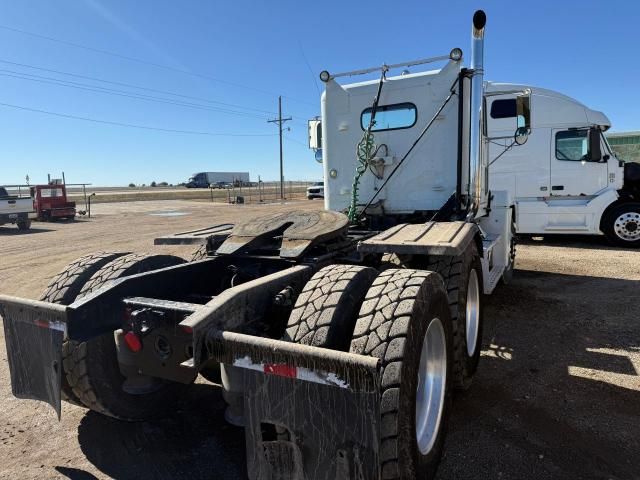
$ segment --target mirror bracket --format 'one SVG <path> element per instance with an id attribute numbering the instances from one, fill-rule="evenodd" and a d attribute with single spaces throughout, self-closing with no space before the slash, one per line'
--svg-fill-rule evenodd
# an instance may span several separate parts
<path id="1" fill-rule="evenodd" d="M 603 158 L 601 148 L 601 138 L 600 129 L 595 127 L 589 128 L 589 160 L 593 162 L 601 162 Z"/>

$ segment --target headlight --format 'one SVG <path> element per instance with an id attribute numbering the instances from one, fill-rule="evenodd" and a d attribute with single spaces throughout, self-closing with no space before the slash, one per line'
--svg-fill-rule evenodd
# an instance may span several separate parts
<path id="1" fill-rule="evenodd" d="M 463 53 L 461 49 L 459 48 L 453 48 L 450 53 L 450 59 L 454 61 L 459 61 L 462 59 Z"/>

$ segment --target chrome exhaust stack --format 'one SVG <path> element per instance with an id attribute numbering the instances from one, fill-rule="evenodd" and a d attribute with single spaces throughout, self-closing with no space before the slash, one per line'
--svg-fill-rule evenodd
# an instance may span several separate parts
<path id="1" fill-rule="evenodd" d="M 478 9 L 473 15 L 472 36 L 471 63 L 470 67 L 473 71 L 471 84 L 469 146 L 469 203 L 469 211 L 472 217 L 476 216 L 483 200 L 483 195 L 487 180 L 484 162 L 482 133 L 483 129 L 483 102 L 484 90 L 483 86 L 484 62 L 483 56 L 484 44 L 484 34 L 486 22 L 486 15 L 484 11 Z"/>

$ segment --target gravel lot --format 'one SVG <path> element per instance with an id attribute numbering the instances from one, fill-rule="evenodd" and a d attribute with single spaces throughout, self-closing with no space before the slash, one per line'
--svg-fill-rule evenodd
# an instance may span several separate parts
<path id="1" fill-rule="evenodd" d="M 598 239 L 555 238 L 544 241 L 525 240 L 518 246 L 517 267 L 512 284 L 499 287 L 486 303 L 483 359 L 471 391 L 457 396 L 439 479 L 640 479 L 640 252 L 610 248 Z M 243 431 L 227 425 L 222 418 L 224 407 L 218 386 L 196 383 L 174 416 L 155 423 L 122 423 L 64 404 L 61 423 L 47 405 L 12 398 L 3 335 L 0 331 L 0 478 L 59 478 L 82 479 L 105 478 L 221 478 L 245 478 Z M 35 223 L 32 231 L 23 235 L 14 227 L 0 227 L 0 293 L 37 298 L 52 276 L 80 255 L 103 249 L 141 252 L 153 250 L 189 257 L 192 247 L 153 247 L 153 237 L 278 210 L 321 208 L 321 201 L 306 201 L 293 204 L 262 206 L 237 206 L 185 201 L 153 201 L 95 205 L 94 218 L 70 223 Z"/>

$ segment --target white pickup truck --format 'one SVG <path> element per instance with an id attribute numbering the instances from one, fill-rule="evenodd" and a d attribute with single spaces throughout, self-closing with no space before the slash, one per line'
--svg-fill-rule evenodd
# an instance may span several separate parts
<path id="1" fill-rule="evenodd" d="M 33 205 L 33 201 L 30 197 L 17 195 L 9 195 L 5 187 L 0 187 L 0 225 L 9 224 L 16 224 L 19 230 L 28 230 L 31 225 L 31 220 L 35 215 Z"/>

